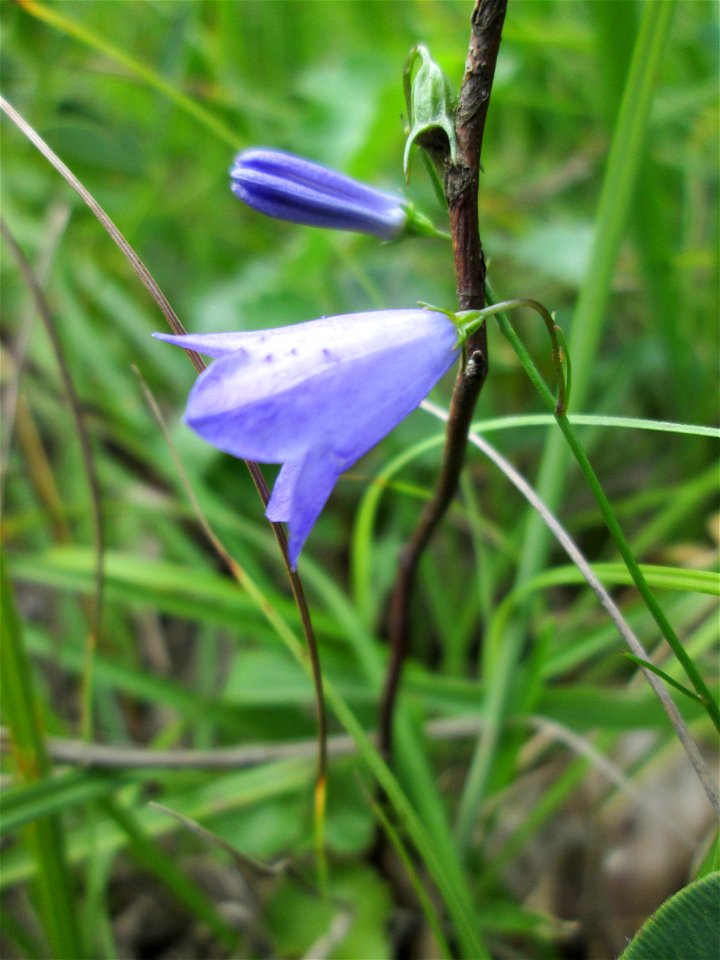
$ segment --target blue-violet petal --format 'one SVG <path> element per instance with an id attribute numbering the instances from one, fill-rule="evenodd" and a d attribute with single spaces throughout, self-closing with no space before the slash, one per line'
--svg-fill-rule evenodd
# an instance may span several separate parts
<path id="1" fill-rule="evenodd" d="M 268 330 L 220 334 L 178 336 L 155 334 L 159 339 L 218 358 L 199 376 L 188 399 L 185 420 L 202 438 L 235 457 L 266 463 L 283 463 L 267 512 L 269 519 L 290 524 L 290 558 L 294 568 L 301 548 L 340 474 L 350 467 L 420 403 L 457 357 L 455 325 L 442 313 L 421 309 L 351 314 Z"/>

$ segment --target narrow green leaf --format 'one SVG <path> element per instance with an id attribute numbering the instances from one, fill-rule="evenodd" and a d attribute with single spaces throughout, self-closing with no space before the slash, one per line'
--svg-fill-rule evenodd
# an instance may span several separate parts
<path id="1" fill-rule="evenodd" d="M 18 780 L 27 785 L 40 784 L 51 776 L 51 768 L 46 747 L 41 707 L 36 692 L 30 663 L 26 651 L 12 587 L 5 563 L 4 552 L 0 552 L 0 613 L 3 641 L 0 647 L 0 678 L 6 722 L 11 733 Z M 73 900 L 73 885 L 65 854 L 62 824 L 57 816 L 49 815 L 27 822 L 24 831 L 25 840 L 34 860 L 35 868 L 33 882 L 36 894 L 39 919 L 54 955 L 58 957 L 82 959 L 85 955 Z"/>
<path id="2" fill-rule="evenodd" d="M 116 791 L 123 785 L 139 778 L 129 770 L 121 773 L 78 769 L 44 780 L 13 789 L 3 791 L 0 809 L 2 816 L 0 826 L 0 836 L 5 836 L 27 823 L 45 817 L 58 814 L 70 808 Z M 154 772 L 145 772 L 145 779 L 154 776 Z"/>
<path id="3" fill-rule="evenodd" d="M 582 286 L 572 321 L 568 344 L 573 360 L 573 406 L 582 409 L 588 396 L 592 367 L 606 319 L 616 261 L 634 198 L 634 188 L 640 169 L 656 83 L 677 0 L 657 0 L 642 6 L 639 30 L 612 139 L 595 220 L 596 227 L 585 281 Z M 557 509 L 564 487 L 569 455 L 562 438 L 557 432 L 550 432 L 546 443 L 537 484 L 538 493 L 551 510 Z M 534 511 L 529 517 L 524 540 L 526 546 L 517 575 L 517 583 L 523 583 L 542 569 L 549 545 L 549 534 L 540 517 Z"/>
<path id="4" fill-rule="evenodd" d="M 623 656 L 650 671 L 661 678 L 668 684 L 689 698 L 699 703 L 703 703 L 701 697 L 672 678 L 664 671 L 651 662 L 627 652 Z"/>

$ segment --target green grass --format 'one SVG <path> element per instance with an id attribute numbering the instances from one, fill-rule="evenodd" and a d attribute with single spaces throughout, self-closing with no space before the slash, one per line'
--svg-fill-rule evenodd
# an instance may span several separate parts
<path id="1" fill-rule="evenodd" d="M 609 957 L 638 926 L 593 927 L 588 904 L 602 897 L 607 879 L 594 857 L 618 811 L 649 831 L 672 865 L 672 883 L 694 877 L 711 834 L 711 811 L 669 721 L 585 579 L 500 469 L 471 447 L 461 493 L 422 562 L 413 610 L 413 649 L 402 691 L 395 771 L 388 772 L 369 739 L 386 660 L 384 621 L 397 558 L 433 488 L 442 450 L 443 424 L 417 411 L 340 480 L 299 563 L 321 648 L 332 730 L 353 735 L 355 752 L 331 759 L 327 811 L 328 896 L 315 889 L 312 757 L 261 760 L 248 769 L 93 769 L 52 761 L 52 738 L 81 739 L 83 703 L 91 700 L 94 743 L 162 750 L 312 742 L 316 727 L 301 627 L 271 532 L 243 465 L 203 444 L 179 422 L 194 372 L 183 356 L 150 339 L 164 319 L 99 223 L 46 161 L 3 115 L 2 217 L 41 279 L 92 444 L 106 533 L 102 629 L 86 673 L 97 557 L 81 448 L 53 349 L 7 245 L 2 256 L 3 408 L 3 720 L 17 748 L 3 753 L 3 956 L 118 956 L 118 895 L 160 889 L 224 956 L 255 956 L 264 940 L 278 956 L 301 956 L 339 923 L 329 957 L 391 956 L 392 889 L 367 861 L 377 823 L 384 819 L 408 885 L 425 883 L 424 909 L 440 955 L 560 957 L 563 920 L 577 920 L 580 944 L 594 936 Z M 535 298 L 556 314 L 574 361 L 570 418 L 656 603 L 703 684 L 717 688 L 717 357 L 718 339 L 717 13 L 711 3 L 511 1 L 485 136 L 479 222 L 497 298 Z M 451 250 L 441 239 L 392 244 L 270 221 L 241 207 L 227 189 L 233 150 L 256 144 L 293 150 L 394 192 L 403 188 L 402 64 L 410 47 L 424 42 L 456 86 L 463 79 L 470 2 L 214 2 L 78 3 L 4 5 L 3 93 L 94 195 L 143 259 L 188 331 L 251 329 L 422 301 L 454 307 Z M 632 580 L 563 437 L 506 340 L 490 326 L 490 373 L 473 425 L 530 481 L 572 536 L 634 632 L 671 683 L 689 683 Z M 204 514 L 244 573 L 231 580 L 204 538 L 132 366 L 137 366 L 168 420 L 172 438 Z M 253 928 L 233 929 L 218 895 L 198 880 L 197 862 L 229 879 L 241 872 L 251 892 Z M 551 388 L 553 371 L 543 325 L 522 315 L 513 325 Z M 717 743 L 702 705 L 668 686 L 692 737 L 712 753 Z M 444 230 L 447 221 L 419 162 L 406 193 Z M 153 799 L 206 828 L 241 859 L 148 804 Z M 676 812 L 673 781 L 699 793 L 692 824 Z M 576 915 L 563 899 L 539 896 L 564 881 L 583 889 Z M 389 813 L 372 808 L 378 782 L 389 799 Z M 568 877 L 560 867 L 569 849 L 580 859 Z M 642 864 L 627 836 L 621 844 L 627 861 Z M 447 407 L 450 376 L 432 398 Z M 431 720 L 462 731 L 428 734 Z M 674 828 L 687 838 L 675 854 Z"/>

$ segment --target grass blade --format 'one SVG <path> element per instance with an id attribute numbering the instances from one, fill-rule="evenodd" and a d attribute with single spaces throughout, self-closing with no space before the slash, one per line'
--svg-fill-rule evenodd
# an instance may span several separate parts
<path id="1" fill-rule="evenodd" d="M 25 785 L 39 784 L 51 776 L 51 768 L 46 748 L 40 704 L 35 690 L 31 667 L 25 648 L 12 587 L 3 557 L 0 553 L 0 581 L 1 619 L 3 639 L 0 657 L 2 692 L 6 721 L 12 732 L 14 753 L 19 781 Z M 73 886 L 65 855 L 61 822 L 58 816 L 44 816 L 29 822 L 24 829 L 25 840 L 33 855 L 36 867 L 34 883 L 40 922 L 55 957 L 80 958 L 85 956 L 73 900 Z"/>
<path id="2" fill-rule="evenodd" d="M 606 316 L 615 265 L 633 201 L 633 192 L 643 154 L 642 150 L 650 120 L 650 111 L 655 85 L 677 0 L 658 0 L 643 5 L 639 30 L 613 136 L 595 220 L 596 226 L 587 274 L 574 312 L 568 343 L 573 359 L 573 399 L 576 407 L 582 408 L 587 398 L 592 368 Z M 563 492 L 569 455 L 561 436 L 554 432 L 548 436 L 540 468 L 537 486 L 538 494 L 552 511 L 557 507 Z M 534 513 L 529 517 L 524 539 L 526 545 L 515 581 L 520 584 L 534 576 L 544 565 L 550 539 L 540 517 Z"/>

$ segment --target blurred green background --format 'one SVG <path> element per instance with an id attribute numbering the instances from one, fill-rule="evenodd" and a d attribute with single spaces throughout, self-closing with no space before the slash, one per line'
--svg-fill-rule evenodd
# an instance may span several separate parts
<path id="1" fill-rule="evenodd" d="M 127 236 L 190 331 L 253 329 L 365 309 L 455 303 L 451 250 L 439 239 L 393 244 L 271 221 L 242 206 L 228 191 L 228 170 L 235 151 L 256 144 L 291 150 L 391 192 L 405 193 L 444 230 L 446 222 L 418 158 L 404 186 L 402 66 L 410 47 L 422 41 L 456 86 L 462 81 L 471 4 L 465 1 L 64 2 L 3 4 L 3 94 L 71 168 Z M 202 444 L 179 421 L 194 374 L 183 355 L 150 339 L 163 318 L 95 218 L 13 125 L 3 116 L 2 215 L 31 262 L 38 266 L 87 423 L 100 476 L 107 538 L 106 604 L 92 687 L 94 740 L 170 747 L 314 737 L 311 687 L 252 598 L 228 581 L 198 531 L 177 473 L 131 367 L 136 364 L 168 418 L 176 446 L 205 513 L 271 605 L 297 633 L 297 621 L 263 512 L 242 465 Z M 630 209 L 580 407 L 571 411 L 708 425 L 717 424 L 718 202 L 717 6 L 691 0 L 678 3 L 652 100 Z M 484 143 L 479 225 L 497 294 L 541 300 L 572 337 L 575 306 L 590 282 L 603 174 L 644 3 L 510 0 Z M 558 918 L 580 921 L 581 956 L 608 956 L 673 886 L 643 900 L 627 923 L 601 923 L 581 896 L 564 912 L 552 898 L 527 907 L 528 885 L 541 889 L 542 832 L 576 796 L 571 761 L 551 751 L 538 766 L 546 819 L 527 830 L 502 821 L 497 804 L 523 781 L 537 714 L 593 738 L 611 755 L 622 733 L 656 730 L 628 775 L 671 751 L 672 736 L 587 591 L 563 580 L 523 613 L 520 628 L 529 650 L 514 678 L 513 735 L 500 741 L 466 874 L 483 927 L 500 944 L 519 938 L 523 956 L 566 956 Z M 92 515 L 77 439 L 52 350 L 9 251 L 2 249 L 3 389 L 14 400 L 3 447 L 4 539 L 39 697 L 50 733 L 75 738 L 86 683 L 81 677 L 93 567 Z M 362 657 L 383 658 L 382 623 L 399 547 L 408 538 L 437 472 L 439 447 L 413 461 L 373 505 L 366 498 L 379 470 L 412 444 L 442 432 L 436 421 L 416 412 L 340 481 L 302 556 L 327 671 L 364 724 L 373 726 L 377 683 Z M 408 696 L 419 719 L 455 716 L 486 702 L 479 653 L 527 549 L 524 505 L 500 473 L 473 453 L 463 500 L 452 512 L 422 567 Z M 704 569 L 715 564 L 718 530 L 715 441 L 699 436 L 594 427 L 581 435 L 642 561 Z M 154 838 L 178 828 L 147 806 L 146 775 L 98 778 L 90 771 L 77 776 L 79 794 L 58 799 L 70 857 L 80 866 L 74 896 L 89 953 L 123 955 L 119 924 L 135 874 L 121 853 L 144 848 L 122 816 L 133 816 L 151 862 Z M 158 772 L 151 785 L 163 803 L 196 818 L 253 857 L 286 853 L 310 863 L 312 759 L 249 773 Z M 368 901 L 330 956 L 388 956 L 389 893 L 361 858 L 374 829 L 365 794 L 357 789 L 357 761 L 333 764 L 327 827 L 333 891 Z M 333 912 L 288 882 L 261 894 L 262 920 L 279 956 L 299 956 L 325 928 Z M 541 404 L 505 342 L 491 329 L 491 373 L 477 409 L 478 420 L 542 412 Z M 34 876 L 36 856 L 14 836 L 4 883 L 12 892 L 4 931 L 14 955 L 42 955 L 43 935 L 17 885 Z M 558 512 L 592 561 L 617 560 L 581 477 L 569 468 Z M 714 600 L 698 593 L 669 592 L 660 598 L 699 661 L 712 664 Z M 580 824 L 584 882 L 615 919 L 624 915 L 589 853 L 600 842 L 587 821 L 623 794 L 614 788 L 587 798 Z M 536 475 L 548 427 L 508 425 L 490 438 L 531 479 Z M 427 746 L 440 800 L 449 807 L 467 768 L 469 749 Z M 192 857 L 225 864 L 224 855 L 181 833 L 170 842 L 180 888 Z M 549 377 L 548 347 L 540 325 L 528 315 L 515 324 Z M 626 593 L 622 607 L 650 647 L 658 637 L 634 595 Z M 193 872 L 190 893 L 169 886 L 192 915 L 200 916 Z M 127 949 L 161 957 L 145 928 Z M 372 518 L 370 537 L 355 524 L 361 501 Z M 526 879 L 516 865 L 519 850 L 535 865 Z M 20 785 L 15 802 L 32 815 L 31 799 Z M 689 874 L 688 856 L 673 862 L 676 877 Z M 566 774 L 566 787 L 549 794 L 557 770 Z M 436 390 L 439 403 L 449 400 L 450 379 Z M 167 942 L 186 933 L 181 914 Z M 548 569 L 567 562 L 551 551 Z"/>

